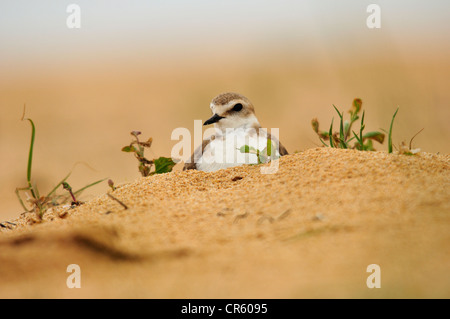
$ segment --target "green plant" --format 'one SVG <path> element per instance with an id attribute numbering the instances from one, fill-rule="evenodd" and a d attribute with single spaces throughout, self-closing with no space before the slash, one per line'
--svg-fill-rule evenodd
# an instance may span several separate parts
<path id="1" fill-rule="evenodd" d="M 31 126 L 31 138 L 28 157 L 27 168 L 27 187 L 16 188 L 15 192 L 20 203 L 26 212 L 35 212 L 39 219 L 41 221 L 45 211 L 52 206 L 56 206 L 67 203 L 71 197 L 75 198 L 74 196 L 79 194 L 86 189 L 95 185 L 103 181 L 105 179 L 99 180 L 80 189 L 74 192 L 70 189 L 71 196 L 57 195 L 56 192 L 60 185 L 68 184 L 65 182 L 71 174 L 71 172 L 64 177 L 46 196 L 40 196 L 40 193 L 36 183 L 32 183 L 32 170 L 33 154 L 36 131 L 35 123 L 30 119 L 25 117 L 25 106 L 21 120 L 28 120 Z M 27 193 L 27 201 L 32 204 L 28 208 L 21 196 L 21 192 Z"/>
<path id="2" fill-rule="evenodd" d="M 339 131 L 333 133 L 333 127 L 334 119 L 333 117 L 328 131 L 321 131 L 319 127 L 319 123 L 317 119 L 313 119 L 311 122 L 313 129 L 318 136 L 322 144 L 327 147 L 349 149 L 354 149 L 370 151 L 375 150 L 373 146 L 373 140 L 381 144 L 384 142 L 385 134 L 375 131 L 364 133 L 365 126 L 364 122 L 365 112 L 364 110 L 362 114 L 358 134 L 352 130 L 352 127 L 355 122 L 360 119 L 359 114 L 362 108 L 362 100 L 357 98 L 353 100 L 352 107 L 348 112 L 350 113 L 350 120 L 344 120 L 344 114 L 340 112 L 338 108 L 334 105 L 333 106 L 338 115 L 340 120 L 339 125 Z M 328 144 L 324 141 L 329 141 L 329 146 Z"/>
<path id="3" fill-rule="evenodd" d="M 388 153 L 392 153 L 393 151 L 394 146 L 398 152 L 398 154 L 403 155 L 407 155 L 412 156 L 417 154 L 422 150 L 419 148 L 413 149 L 412 147 L 412 143 L 415 137 L 419 134 L 425 129 L 423 128 L 416 133 L 410 140 L 409 145 L 406 145 L 406 142 L 402 141 L 399 145 L 398 149 L 395 146 L 392 141 L 393 124 L 396 116 L 399 110 L 399 108 L 397 108 L 391 120 L 390 128 L 388 134 Z"/>
<path id="4" fill-rule="evenodd" d="M 134 136 L 134 140 L 128 145 L 122 148 L 122 151 L 125 152 L 134 153 L 135 156 L 139 163 L 138 169 L 142 176 L 146 177 L 155 174 L 159 174 L 164 173 L 171 172 L 176 163 L 170 158 L 165 157 L 161 157 L 152 160 L 148 160 L 144 155 L 145 148 L 150 148 L 152 144 L 152 138 L 150 138 L 145 142 L 140 141 L 138 137 L 142 132 L 137 131 L 132 131 L 130 134 Z M 154 164 L 154 171 L 150 170 Z"/>
<path id="5" fill-rule="evenodd" d="M 388 153 L 392 153 L 393 149 L 392 140 L 392 133 L 394 120 L 396 116 L 399 109 L 400 108 L 397 108 L 392 118 L 389 131 L 388 144 Z"/>
<path id="6" fill-rule="evenodd" d="M 240 152 L 243 153 L 254 154 L 256 155 L 258 160 L 258 164 L 268 163 L 271 159 L 272 160 L 279 158 L 273 151 L 273 145 L 271 139 L 267 139 L 267 143 L 265 148 L 263 150 L 255 149 L 254 147 L 247 145 L 245 145 L 239 148 Z"/>

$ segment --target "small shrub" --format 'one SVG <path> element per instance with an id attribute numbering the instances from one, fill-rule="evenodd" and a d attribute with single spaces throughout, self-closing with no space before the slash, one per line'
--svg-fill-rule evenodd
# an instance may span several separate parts
<path id="1" fill-rule="evenodd" d="M 144 155 L 145 148 L 150 148 L 154 139 L 150 138 L 145 142 L 140 141 L 138 136 L 142 133 L 138 131 L 133 131 L 130 133 L 135 139 L 128 145 L 122 148 L 122 152 L 134 153 L 135 156 L 139 163 L 138 167 L 139 171 L 143 177 L 146 177 L 155 174 L 159 174 L 164 173 L 171 172 L 176 163 L 170 158 L 165 157 L 161 157 L 152 160 L 148 160 Z M 151 170 L 154 165 L 154 169 L 152 172 Z"/>

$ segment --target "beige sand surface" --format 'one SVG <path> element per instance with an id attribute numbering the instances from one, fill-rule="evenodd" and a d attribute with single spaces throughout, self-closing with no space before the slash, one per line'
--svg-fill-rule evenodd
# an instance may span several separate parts
<path id="1" fill-rule="evenodd" d="M 129 206 L 126 210 L 105 194 L 74 209 L 59 208 L 47 213 L 42 223 L 31 223 L 34 217 L 31 213 L 12 221 L 16 226 L 8 224 L 12 229 L 0 228 L 0 297 L 53 298 L 87 297 L 152 298 L 231 298 L 388 297 L 450 297 L 450 277 L 448 271 L 450 264 L 450 156 L 422 153 L 416 156 L 322 148 L 316 148 L 281 158 L 278 174 L 262 175 L 259 166 L 238 167 L 209 173 L 195 171 L 175 172 L 139 179 L 114 191 L 113 195 Z M 366 286 L 367 268 L 371 263 L 381 266 L 381 289 L 370 289 Z M 66 285 L 68 264 L 78 264 L 81 269 L 81 289 L 69 289 Z"/>

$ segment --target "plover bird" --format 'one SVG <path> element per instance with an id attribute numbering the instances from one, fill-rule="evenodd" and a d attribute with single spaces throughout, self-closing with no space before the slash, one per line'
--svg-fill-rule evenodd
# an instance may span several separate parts
<path id="1" fill-rule="evenodd" d="M 262 128 L 255 114 L 254 106 L 245 96 L 235 93 L 224 93 L 215 97 L 210 104 L 213 116 L 203 123 L 203 125 L 214 124 L 215 132 L 211 137 L 204 139 L 202 145 L 195 150 L 190 159 L 185 164 L 183 170 L 194 169 L 209 172 L 225 168 L 247 164 L 258 164 L 258 155 L 265 151 L 267 154 L 268 138 L 271 146 L 271 149 L 269 158 L 276 158 L 288 154 L 286 148 L 275 138 Z M 245 148 L 253 150 L 246 153 Z"/>

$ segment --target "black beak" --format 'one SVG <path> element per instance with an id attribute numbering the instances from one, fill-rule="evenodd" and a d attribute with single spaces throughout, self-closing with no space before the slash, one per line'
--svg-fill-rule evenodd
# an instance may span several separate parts
<path id="1" fill-rule="evenodd" d="M 214 114 L 211 118 L 206 121 L 205 121 L 203 125 L 207 125 L 215 123 L 225 117 L 223 117 L 216 114 Z"/>

